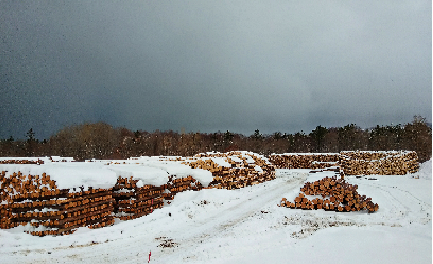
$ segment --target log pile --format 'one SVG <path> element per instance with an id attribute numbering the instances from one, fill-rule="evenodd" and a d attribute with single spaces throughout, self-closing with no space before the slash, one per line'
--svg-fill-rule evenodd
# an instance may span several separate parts
<path id="1" fill-rule="evenodd" d="M 324 169 L 331 166 L 338 166 L 339 158 L 339 154 L 309 154 L 303 155 L 289 154 L 277 155 L 273 154 L 275 155 L 271 155 L 269 159 L 272 164 L 276 166 L 277 169 Z"/>
<path id="2" fill-rule="evenodd" d="M 338 154 L 317 154 L 295 155 L 288 154 L 278 155 L 275 154 L 270 156 L 269 160 L 278 169 L 299 169 L 322 170 L 328 167 L 335 166 L 339 166 L 339 167 L 345 175 L 369 175 L 373 174 L 386 175 L 400 175 L 417 172 L 419 168 L 418 158 L 416 152 L 361 152 L 342 152 Z"/>
<path id="3" fill-rule="evenodd" d="M 203 189 L 203 188 L 202 184 L 198 181 L 197 181 L 190 175 L 184 178 L 177 178 L 176 175 L 170 175 L 169 178 L 168 176 L 169 180 L 167 183 L 168 192 L 163 193 L 162 195 L 165 200 L 173 200 L 174 196 L 176 193 L 188 190 L 200 191 L 199 190 Z"/>
<path id="4" fill-rule="evenodd" d="M 159 186 L 149 185 L 138 186 L 138 180 L 134 180 L 132 176 L 129 179 L 120 177 L 120 175 L 113 189 L 113 196 L 115 200 L 114 210 L 115 216 L 122 220 L 129 220 L 150 214 L 155 209 L 163 207 L 164 201 L 163 192 L 168 188 L 167 184 Z"/>
<path id="5" fill-rule="evenodd" d="M 38 164 L 36 165 L 44 164 L 44 161 L 39 159 L 37 161 L 29 160 L 0 160 L 0 164 Z"/>
<path id="6" fill-rule="evenodd" d="M 186 162 L 183 164 L 186 164 L 190 165 L 192 169 L 201 169 L 210 171 L 212 173 L 219 173 L 223 171 L 228 170 L 229 168 L 219 165 L 215 163 L 211 160 L 210 159 L 208 160 L 199 160 L 190 162 Z"/>
<path id="7" fill-rule="evenodd" d="M 403 175 L 409 173 L 413 173 L 417 172 L 419 168 L 418 157 L 416 152 L 340 152 L 340 162 L 342 169 L 346 175 L 368 175 L 372 174 L 385 175 Z"/>
<path id="8" fill-rule="evenodd" d="M 379 205 L 372 202 L 372 198 L 368 198 L 364 195 L 360 195 L 357 191 L 358 186 L 349 184 L 342 179 L 338 179 L 334 176 L 330 178 L 327 177 L 321 180 L 310 183 L 310 182 L 305 183 L 304 187 L 300 189 L 299 195 L 295 198 L 294 202 L 287 201 L 287 199 L 283 197 L 279 205 L 277 206 L 290 208 L 294 209 L 313 210 L 321 209 L 329 211 L 343 212 L 367 210 L 369 212 L 374 212 L 379 209 Z M 309 199 L 305 196 L 320 196 L 318 197 Z"/>
<path id="9" fill-rule="evenodd" d="M 38 236 L 53 235 L 65 235 L 73 233 L 78 227 L 87 226 L 91 228 L 103 227 L 114 223 L 114 219 L 112 215 L 114 202 L 111 189 L 91 189 L 78 191 L 66 189 L 57 189 L 55 181 L 51 180 L 49 175 L 44 174 L 40 177 L 39 175 L 24 175 L 20 172 L 12 174 L 9 178 L 5 178 L 5 171 L 1 175 L 1 188 L 0 199 L 2 202 L 0 206 L 0 213 L 2 217 L 0 227 L 4 229 L 12 228 L 20 225 L 25 226 L 29 226 L 29 234 Z"/>
<path id="10" fill-rule="evenodd" d="M 184 161 L 183 163 L 188 165 L 195 169 L 204 169 L 209 171 L 212 173 L 214 180 L 210 183 L 208 188 L 227 189 L 237 189 L 275 179 L 275 170 L 273 165 L 269 164 L 262 158 L 251 153 L 231 152 L 226 153 L 214 153 L 200 154 L 193 156 L 196 158 L 202 158 L 195 161 Z M 215 163 L 209 158 L 222 158 L 231 166 L 222 166 Z M 254 162 L 248 162 L 248 156 L 254 161 Z"/>
<path id="11" fill-rule="evenodd" d="M 114 224 L 114 219 L 128 220 L 147 215 L 155 209 L 163 207 L 164 199 L 171 200 L 176 193 L 188 190 L 202 190 L 202 185 L 190 176 L 183 178 L 176 178 L 170 175 L 168 183 L 160 186 L 148 185 L 139 185 L 137 180 L 132 177 L 126 178 L 119 177 L 113 188 L 105 189 L 80 188 L 64 189 L 58 189 L 55 182 L 47 174 L 37 175 L 24 175 L 20 172 L 14 173 L 6 178 L 4 170 L 0 175 L 1 188 L 0 193 L 0 229 L 8 229 L 22 225 L 28 227 L 27 233 L 35 236 L 58 235 L 70 235 L 80 227 L 97 228 L 108 226 Z"/>

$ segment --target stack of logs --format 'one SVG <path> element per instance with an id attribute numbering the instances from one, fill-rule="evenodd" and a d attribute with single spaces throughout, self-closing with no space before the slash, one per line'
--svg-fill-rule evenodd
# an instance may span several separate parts
<path id="1" fill-rule="evenodd" d="M 32 231 L 27 231 L 32 235 L 40 236 L 51 235 L 65 235 L 73 233 L 78 227 L 87 226 L 91 228 L 103 227 L 114 223 L 114 217 L 112 216 L 114 200 L 111 189 L 92 189 L 70 192 L 70 189 L 58 189 L 54 181 L 50 179 L 50 176 L 44 173 L 40 178 L 39 175 L 24 175 L 20 172 L 12 174 L 9 178 L 5 178 L 5 171 L 0 174 L 1 186 L 0 201 L 1 199 L 0 212 L 1 217 L 0 226 L 3 229 L 13 228 L 20 225 L 25 226 L 30 224 Z"/>
<path id="2" fill-rule="evenodd" d="M 343 170 L 346 175 L 368 175 L 372 174 L 385 175 L 400 175 L 417 172 L 419 168 L 418 157 L 416 152 L 340 152 L 341 158 L 340 163 Z"/>
<path id="3" fill-rule="evenodd" d="M 114 210 L 115 216 L 122 220 L 128 220 L 147 215 L 155 209 L 163 207 L 164 203 L 162 195 L 164 191 L 168 188 L 167 184 L 159 186 L 149 185 L 137 186 L 138 180 L 134 180 L 132 176 L 129 178 L 122 178 L 120 175 L 113 189 L 113 196 L 115 199 L 115 203 Z"/>
<path id="4" fill-rule="evenodd" d="M 313 170 L 324 169 L 327 167 L 335 166 L 339 166 L 345 175 L 368 175 L 372 174 L 387 175 L 400 175 L 417 172 L 419 168 L 418 158 L 416 152 L 411 151 L 405 152 L 361 152 L 342 152 L 338 154 L 311 154 L 293 155 L 289 154 L 275 155 L 277 154 L 271 155 L 269 159 L 276 169 L 309 169 Z"/>
<path id="5" fill-rule="evenodd" d="M 0 164 L 38 164 L 36 165 L 44 164 L 44 161 L 39 159 L 37 161 L 29 160 L 0 160 Z"/>
<path id="6" fill-rule="evenodd" d="M 188 175 L 187 177 L 183 178 L 177 178 L 176 175 L 169 175 L 169 180 L 167 184 L 169 192 L 164 193 L 162 194 L 165 200 L 173 200 L 175 194 L 179 192 L 182 192 L 187 190 L 191 190 L 198 191 L 202 189 L 204 189 L 203 188 L 202 184 L 198 181 L 195 180 L 192 176 Z"/>
<path id="7" fill-rule="evenodd" d="M 204 169 L 209 171 L 212 173 L 214 180 L 210 183 L 208 188 L 227 189 L 237 189 L 275 179 L 275 171 L 274 166 L 267 163 L 261 158 L 253 154 L 248 153 L 244 154 L 240 152 L 231 152 L 227 153 L 205 154 L 199 154 L 194 157 L 199 158 L 204 158 L 223 157 L 230 166 L 228 167 L 221 166 L 215 163 L 210 159 L 206 160 L 186 161 L 182 163 L 190 165 L 194 169 Z M 242 155 L 250 156 L 254 161 L 254 163 L 247 163 L 247 157 Z M 235 157 L 241 161 L 239 162 L 235 161 L 230 157 Z M 256 170 L 257 165 L 260 169 Z"/>
<path id="8" fill-rule="evenodd" d="M 275 165 L 277 169 L 323 169 L 327 167 L 334 166 L 338 166 L 339 158 L 339 154 L 316 154 L 300 155 L 292 154 L 294 155 L 286 154 L 281 155 L 271 155 L 269 159 L 271 163 Z M 328 162 L 326 163 L 319 163 L 321 162 Z"/>
<path id="9" fill-rule="evenodd" d="M 290 208 L 294 209 L 313 210 L 321 209 L 338 212 L 349 211 L 357 211 L 366 210 L 369 212 L 373 212 L 377 211 L 379 207 L 378 204 L 373 203 L 371 198 L 368 198 L 364 195 L 360 195 L 357 191 L 358 186 L 349 184 L 333 175 L 332 179 L 327 177 L 321 180 L 312 183 L 308 182 L 300 190 L 298 197 L 296 197 L 294 202 L 287 201 L 287 199 L 283 198 L 278 206 Z M 305 195 L 319 195 L 322 197 L 309 200 Z"/>
<path id="10" fill-rule="evenodd" d="M 114 187 L 109 189 L 92 189 L 84 190 L 84 188 L 58 189 L 55 182 L 47 174 L 37 175 L 24 175 L 20 172 L 14 173 L 6 178 L 4 170 L 0 175 L 1 188 L 0 193 L 0 228 L 5 229 L 30 225 L 28 233 L 35 236 L 58 235 L 70 235 L 80 227 L 99 228 L 114 224 L 114 219 L 128 220 L 147 215 L 155 209 L 163 207 L 164 199 L 171 200 L 176 193 L 188 190 L 201 190 L 203 185 L 190 176 L 183 178 L 176 178 L 172 175 L 167 183 L 161 186 L 147 185 L 138 186 L 138 180 L 119 177 Z"/>

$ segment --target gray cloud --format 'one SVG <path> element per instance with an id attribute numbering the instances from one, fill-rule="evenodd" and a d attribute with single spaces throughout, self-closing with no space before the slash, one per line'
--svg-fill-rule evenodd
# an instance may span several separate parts
<path id="1" fill-rule="evenodd" d="M 338 126 L 354 123 L 362 127 L 410 122 L 413 115 L 421 114 L 431 122 L 432 46 L 431 1 L 325 1 L 304 1 L 300 2 L 282 1 L 144 1 L 123 2 L 113 1 L 34 2 L 0 1 L 0 29 L 2 33 L 0 45 L 0 90 L 2 94 L 0 137 L 24 137 L 27 130 L 33 126 L 37 137 L 48 137 L 63 126 L 86 121 L 104 121 L 115 126 L 125 126 L 132 129 L 166 129 L 208 132 L 229 130 L 250 135 L 258 128 L 264 133 L 310 131 L 317 125 Z"/>

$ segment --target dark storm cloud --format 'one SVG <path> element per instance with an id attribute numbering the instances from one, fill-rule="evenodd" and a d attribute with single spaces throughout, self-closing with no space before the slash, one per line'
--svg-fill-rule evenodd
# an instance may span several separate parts
<path id="1" fill-rule="evenodd" d="M 0 1 L 0 8 L 0 62 L 2 103 L 0 109 L 2 120 L 0 137 L 23 137 L 30 127 L 34 128 L 37 137 L 48 137 L 63 126 L 86 121 L 104 121 L 115 126 L 125 126 L 132 129 L 166 129 L 208 132 L 229 130 L 250 135 L 258 128 L 264 133 L 309 131 L 318 125 L 339 127 L 353 122 L 362 127 L 385 124 L 410 123 L 412 115 L 421 114 L 431 120 L 431 1 L 304 1 L 300 2 L 282 1 L 67 1 L 47 2 L 43 1 Z"/>

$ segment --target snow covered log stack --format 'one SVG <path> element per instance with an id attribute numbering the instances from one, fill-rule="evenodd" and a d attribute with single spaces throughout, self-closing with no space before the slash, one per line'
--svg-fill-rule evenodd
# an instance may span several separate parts
<path id="1" fill-rule="evenodd" d="M 150 184 L 146 185 L 140 184 L 138 180 L 134 180 L 132 176 L 129 178 L 122 178 L 120 175 L 113 189 L 113 196 L 115 200 L 114 210 L 115 216 L 122 220 L 129 220 L 150 214 L 155 209 L 163 207 L 164 203 L 162 194 L 168 187 L 168 185 L 155 186 Z"/>
<path id="2" fill-rule="evenodd" d="M 290 208 L 294 209 L 313 210 L 321 209 L 329 211 L 343 212 L 367 210 L 369 212 L 373 212 L 378 210 L 379 206 L 378 204 L 373 203 L 371 198 L 368 198 L 364 195 L 360 195 L 357 191 L 358 186 L 346 183 L 345 181 L 334 176 L 335 177 L 329 178 L 327 177 L 321 180 L 312 183 L 308 182 L 300 190 L 299 196 L 295 198 L 294 202 L 287 201 L 287 199 L 283 198 L 278 206 Z M 311 200 L 305 196 L 312 196 Z M 312 197 L 314 196 L 320 196 L 318 197 Z"/>
<path id="3" fill-rule="evenodd" d="M 155 209 L 160 208 L 164 205 L 164 194 L 170 194 L 171 200 L 175 193 L 189 189 L 194 190 L 202 189 L 198 182 L 197 186 L 190 183 L 197 183 L 191 176 L 184 178 L 173 179 L 166 184 L 159 186 L 140 184 L 139 180 L 134 180 L 132 176 L 128 178 L 119 177 L 113 188 L 105 189 L 96 189 L 89 187 L 85 190 L 79 188 L 67 189 L 58 189 L 55 182 L 47 174 L 37 175 L 24 175 L 20 172 L 14 173 L 7 178 L 4 171 L 0 175 L 1 188 L 0 193 L 0 217 L 0 229 L 7 229 L 19 226 L 27 226 L 27 233 L 37 236 L 56 235 L 65 235 L 72 234 L 77 228 L 86 226 L 90 229 L 104 227 L 114 224 L 114 219 L 128 220 L 147 215 Z"/>
<path id="4" fill-rule="evenodd" d="M 184 178 L 178 178 L 174 175 L 171 175 L 167 178 L 169 178 L 167 185 L 168 192 L 163 193 L 162 196 L 163 196 L 165 200 L 173 200 L 175 194 L 176 194 L 183 191 L 190 190 L 198 191 L 204 188 L 200 182 L 196 180 L 190 175 Z"/>
<path id="5" fill-rule="evenodd" d="M 95 228 L 114 224 L 114 217 L 112 216 L 114 201 L 111 189 L 98 189 L 78 190 L 58 189 L 54 181 L 50 179 L 50 176 L 44 173 L 41 177 L 38 175 L 24 175 L 20 172 L 14 173 L 8 178 L 5 177 L 5 172 L 3 171 L 0 176 L 1 183 L 0 198 L 2 202 L 0 206 L 0 213 L 1 217 L 0 228 L 5 229 L 16 227 L 20 225 L 25 226 L 31 225 L 27 233 L 38 236 L 53 235 L 65 235 L 73 233 L 78 227 L 87 226 L 90 228 Z"/>
<path id="6" fill-rule="evenodd" d="M 400 175 L 417 172 L 419 168 L 419 165 L 417 153 L 412 151 L 408 152 L 340 152 L 340 166 L 346 175 L 368 175 L 372 174 L 385 175 Z"/>
<path id="7" fill-rule="evenodd" d="M 194 161 L 189 161 L 187 160 L 183 163 L 190 166 L 194 169 L 202 169 L 210 171 L 215 179 L 210 183 L 208 188 L 229 189 L 237 189 L 275 179 L 275 167 L 264 157 L 253 153 L 232 151 L 234 152 L 222 153 L 216 153 L 198 154 L 193 157 Z"/>
<path id="8" fill-rule="evenodd" d="M 129 178 L 123 178 L 119 176 L 116 184 L 113 189 L 113 196 L 116 200 L 114 208 L 115 217 L 119 218 L 121 220 L 129 220 L 150 214 L 153 210 L 164 207 L 164 200 L 173 200 L 174 196 L 176 193 L 188 190 L 201 190 L 202 186 L 200 182 L 196 181 L 193 177 L 189 175 L 185 178 L 169 175 L 167 184 L 157 186 L 150 184 L 142 185 L 139 180 L 135 180 L 132 176 Z"/>

